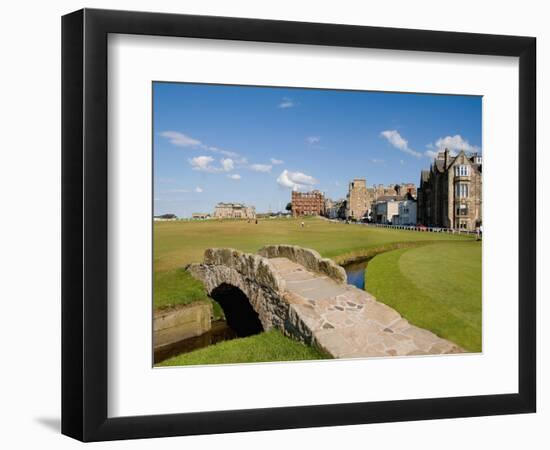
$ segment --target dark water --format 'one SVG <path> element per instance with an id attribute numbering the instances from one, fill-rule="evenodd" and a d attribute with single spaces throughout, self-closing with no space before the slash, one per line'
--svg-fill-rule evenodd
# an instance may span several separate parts
<path id="1" fill-rule="evenodd" d="M 211 297 L 220 305 L 224 312 L 225 320 L 219 320 L 211 322 L 211 330 L 201 335 L 194 337 L 185 339 L 155 351 L 154 358 L 155 364 L 174 356 L 206 347 L 223 341 L 255 335 L 263 331 L 263 327 L 258 315 L 254 310 L 245 294 L 238 287 L 223 283 L 211 292 Z"/>
<path id="2" fill-rule="evenodd" d="M 212 321 L 211 330 L 201 335 L 183 340 L 162 348 L 162 349 L 154 351 L 154 363 L 156 364 L 164 360 L 182 353 L 187 353 L 219 342 L 236 338 L 237 334 L 234 330 L 230 328 L 225 320 Z"/>
<path id="3" fill-rule="evenodd" d="M 353 285 L 360 289 L 364 289 L 366 280 L 366 271 L 368 263 L 368 260 L 364 260 L 362 261 L 354 262 L 347 264 L 343 266 L 346 272 L 347 276 L 347 283 Z"/>

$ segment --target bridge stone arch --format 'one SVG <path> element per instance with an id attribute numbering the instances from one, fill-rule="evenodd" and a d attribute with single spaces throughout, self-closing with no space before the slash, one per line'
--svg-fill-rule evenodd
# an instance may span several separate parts
<path id="1" fill-rule="evenodd" d="M 286 335 L 319 348 L 333 356 L 345 358 L 358 357 L 458 353 L 464 351 L 455 344 L 439 337 L 427 330 L 416 327 L 403 318 L 393 309 L 379 302 L 368 292 L 346 284 L 346 275 L 344 269 L 312 250 L 290 245 L 265 246 L 256 255 L 229 248 L 212 248 L 205 251 L 203 263 L 188 266 L 189 272 L 196 278 L 202 281 L 209 295 L 215 297 L 235 289 L 246 297 L 264 330 L 279 329 Z M 232 302 L 230 294 L 223 301 Z"/>
<path id="2" fill-rule="evenodd" d="M 284 282 L 272 268 L 267 258 L 258 255 L 241 252 L 230 248 L 212 248 L 205 251 L 203 264 L 191 264 L 188 269 L 192 275 L 202 281 L 210 296 L 219 286 L 226 285 L 236 287 L 246 295 L 253 309 L 258 315 L 264 329 L 269 330 L 275 327 L 280 328 L 287 314 L 288 308 L 280 298 L 280 294 L 284 289 Z"/>

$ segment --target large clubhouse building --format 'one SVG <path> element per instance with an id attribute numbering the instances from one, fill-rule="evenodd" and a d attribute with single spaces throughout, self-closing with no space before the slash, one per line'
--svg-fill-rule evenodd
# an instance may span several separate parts
<path id="1" fill-rule="evenodd" d="M 482 224 L 482 158 L 478 154 L 468 155 L 462 150 L 457 156 L 451 156 L 447 149 L 443 152 L 439 152 L 429 170 L 423 170 L 421 174 L 420 187 L 418 191 L 418 223 L 423 225 L 466 230 L 474 230 Z"/>
<path id="2" fill-rule="evenodd" d="M 254 206 L 247 206 L 241 203 L 223 203 L 221 202 L 216 205 L 213 217 L 219 219 L 256 219 L 256 214 Z"/>

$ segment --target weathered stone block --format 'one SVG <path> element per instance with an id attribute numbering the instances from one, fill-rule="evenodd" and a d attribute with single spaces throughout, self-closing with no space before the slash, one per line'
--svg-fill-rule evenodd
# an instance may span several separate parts
<path id="1" fill-rule="evenodd" d="M 273 245 L 271 246 L 266 246 L 259 250 L 259 254 L 267 258 L 283 257 L 303 266 L 308 270 L 326 275 L 338 283 L 346 283 L 347 277 L 344 269 L 331 260 L 326 258 L 322 258 L 320 254 L 314 250 L 291 245 Z"/>

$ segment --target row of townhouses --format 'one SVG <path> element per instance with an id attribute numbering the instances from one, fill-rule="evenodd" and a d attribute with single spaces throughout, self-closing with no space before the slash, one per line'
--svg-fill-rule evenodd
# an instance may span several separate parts
<path id="1" fill-rule="evenodd" d="M 329 218 L 397 225 L 420 225 L 467 230 L 474 230 L 482 225 L 482 157 L 478 154 L 467 154 L 463 151 L 453 157 L 448 149 L 438 154 L 428 170 L 422 170 L 418 189 L 413 183 L 367 186 L 366 178 L 355 178 L 349 184 L 346 199 L 334 200 L 327 198 L 321 191 L 302 192 L 292 191 L 291 203 L 293 216 L 323 215 Z"/>

